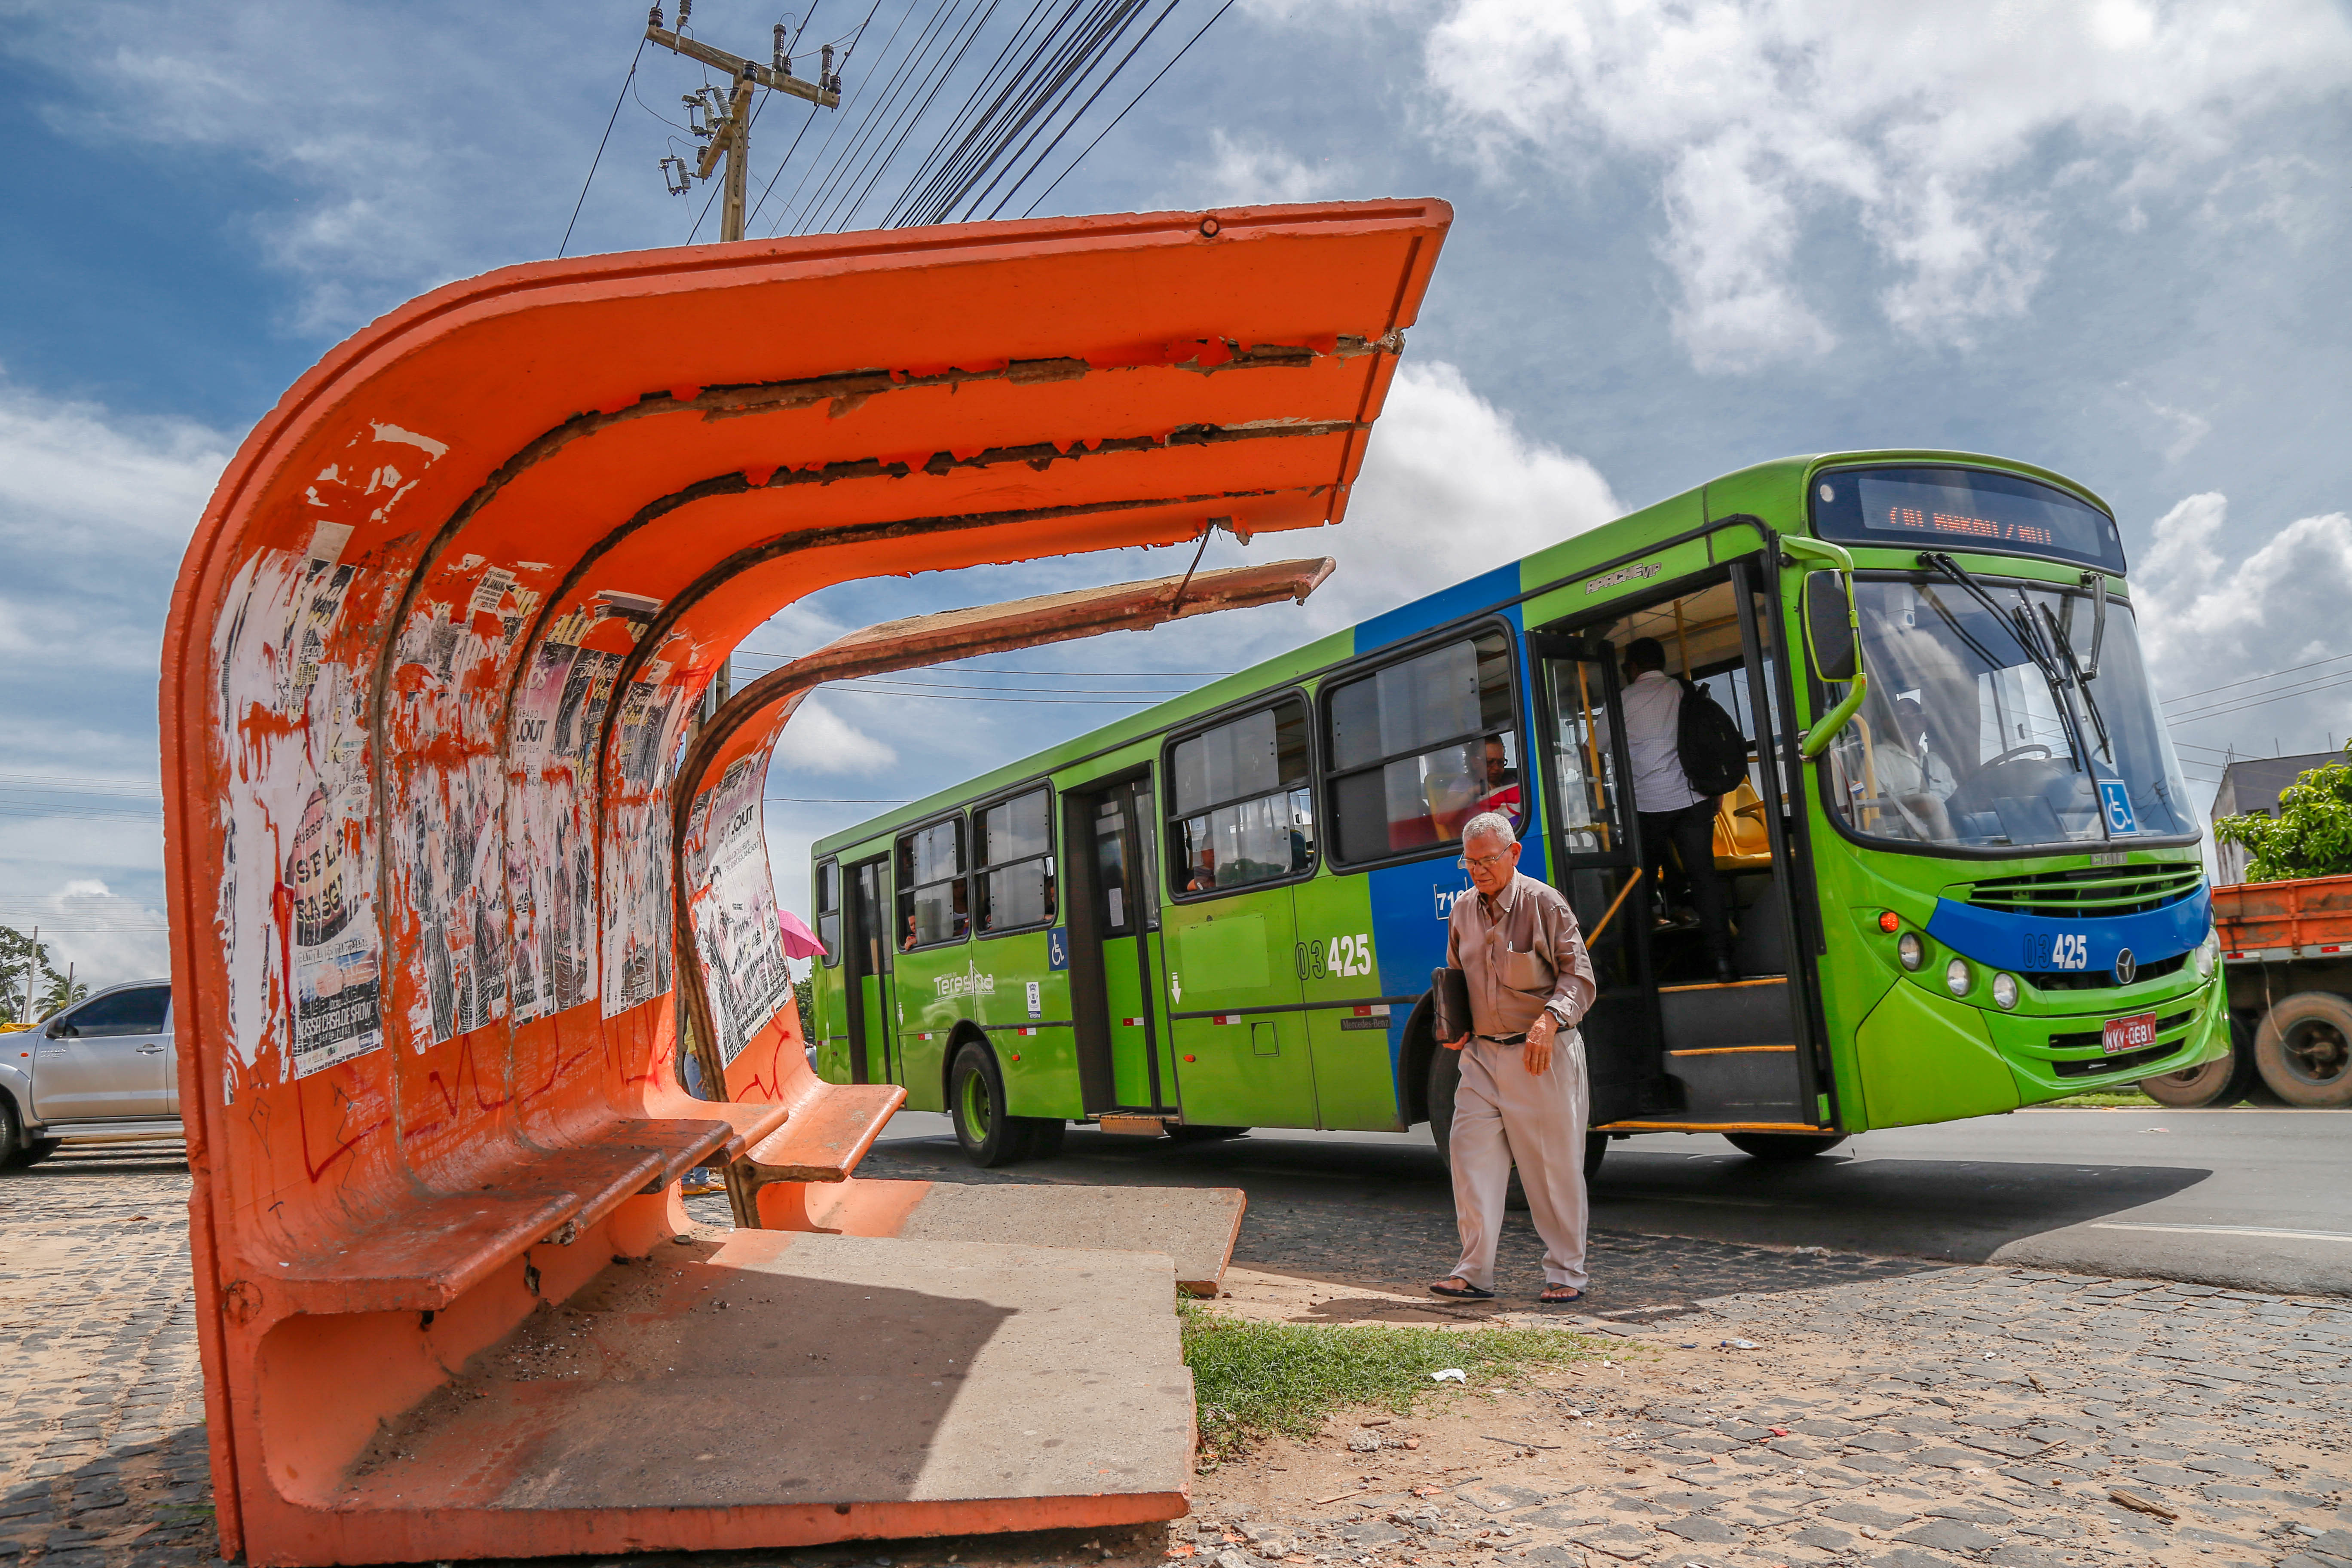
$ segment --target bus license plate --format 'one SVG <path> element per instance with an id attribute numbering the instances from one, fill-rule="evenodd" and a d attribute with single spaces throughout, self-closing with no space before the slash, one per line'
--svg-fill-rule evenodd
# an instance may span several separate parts
<path id="1" fill-rule="evenodd" d="M 2155 1044 L 2157 1029 L 2156 1015 L 2151 1013 L 2108 1021 L 2104 1025 L 2103 1049 L 2105 1054 L 2115 1055 L 2146 1048 Z"/>

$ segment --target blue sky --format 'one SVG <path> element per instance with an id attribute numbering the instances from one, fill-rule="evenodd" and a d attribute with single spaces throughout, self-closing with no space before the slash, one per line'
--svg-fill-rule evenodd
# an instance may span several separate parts
<path id="1" fill-rule="evenodd" d="M 1342 570 L 1316 602 L 994 660 L 997 685 L 1057 688 L 1016 703 L 831 694 L 806 712 L 770 783 L 772 835 L 784 898 L 799 906 L 807 840 L 865 812 L 804 799 L 898 795 L 940 785 L 1126 710 L 1068 699 L 1072 688 L 1189 684 L 1075 673 L 1223 670 L 1414 595 L 1441 576 L 1465 575 L 1748 461 L 1790 452 L 1885 444 L 1965 447 L 2044 462 L 2099 489 L 2123 519 L 2158 683 L 2178 703 L 2192 774 L 2210 779 L 2220 752 L 2313 751 L 2352 731 L 2352 684 L 2265 701 L 2284 681 L 2185 695 L 2342 652 L 2352 587 L 2352 14 L 2335 0 L 1923 4 L 1240 1 L 1040 209 L 1083 212 L 1394 195 L 1445 196 L 1458 220 L 1345 529 L 1213 549 L 1216 563 L 1329 552 Z M 0 527 L 12 569 L 0 583 L 0 922 L 42 920 L 84 973 L 106 980 L 162 968 L 160 827 L 140 793 L 155 780 L 154 667 L 178 555 L 228 450 L 303 367 L 376 312 L 449 279 L 554 253 L 636 43 L 644 5 L 0 4 Z M 669 197 L 655 166 L 698 68 L 648 51 L 582 211 L 573 252 L 679 244 L 703 199 Z M 913 612 L 1182 569 L 1167 552 L 845 585 L 790 608 L 746 646 L 788 656 L 856 625 Z M 762 53 L 777 12 L 740 0 L 701 0 L 696 30 L 720 46 Z M 887 30 L 941 0 L 881 0 L 846 85 L 887 81 Z M 762 183 L 808 110 L 780 100 L 759 125 L 753 164 Z M 866 8 L 821 0 L 805 40 L 845 35 Z M 1209 16 L 1210 0 L 1182 0 L 1146 67 Z M 820 121 L 777 189 L 792 189 L 829 126 Z"/>

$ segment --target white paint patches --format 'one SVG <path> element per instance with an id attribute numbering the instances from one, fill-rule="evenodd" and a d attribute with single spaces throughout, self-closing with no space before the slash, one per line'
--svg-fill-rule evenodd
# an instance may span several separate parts
<path id="1" fill-rule="evenodd" d="M 449 448 L 446 443 L 410 431 L 388 423 L 377 422 L 371 426 L 377 440 L 401 443 L 415 447 L 425 452 L 429 458 L 436 459 L 445 455 Z"/>

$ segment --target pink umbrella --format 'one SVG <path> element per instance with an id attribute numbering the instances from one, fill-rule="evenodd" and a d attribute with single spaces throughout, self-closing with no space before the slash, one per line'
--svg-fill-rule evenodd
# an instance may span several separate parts
<path id="1" fill-rule="evenodd" d="M 783 951 L 791 958 L 811 958 L 823 954 L 825 945 L 806 922 L 792 910 L 779 907 L 778 915 Z"/>

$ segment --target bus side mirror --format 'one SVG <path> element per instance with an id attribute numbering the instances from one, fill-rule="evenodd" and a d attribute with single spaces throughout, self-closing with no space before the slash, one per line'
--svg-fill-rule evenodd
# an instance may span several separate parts
<path id="1" fill-rule="evenodd" d="M 1846 684 L 1846 695 L 1820 718 L 1800 742 L 1800 755 L 1809 761 L 1819 756 L 1852 720 L 1866 697 L 1868 681 L 1862 663 L 1852 583 L 1851 555 L 1837 545 L 1799 536 L 1786 536 L 1780 544 L 1787 555 L 1808 564 L 1807 575 L 1801 588 L 1800 603 L 1808 654 L 1814 675 L 1824 684 Z"/>
<path id="2" fill-rule="evenodd" d="M 1857 623 L 1851 582 L 1843 573 L 1825 571 L 1810 574 L 1801 588 L 1801 604 L 1809 649 L 1815 676 L 1824 683 L 1843 684 L 1855 679 L 1860 664 Z"/>

